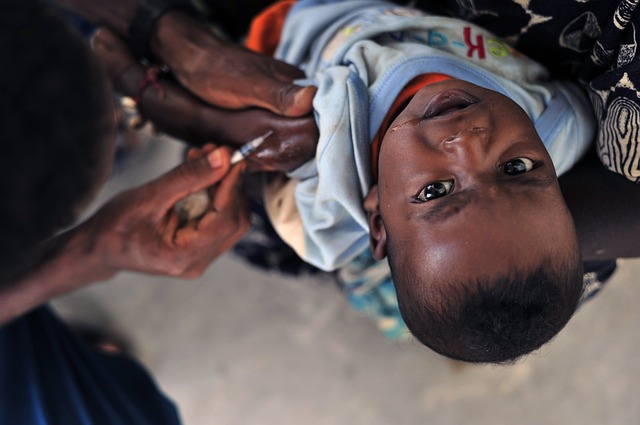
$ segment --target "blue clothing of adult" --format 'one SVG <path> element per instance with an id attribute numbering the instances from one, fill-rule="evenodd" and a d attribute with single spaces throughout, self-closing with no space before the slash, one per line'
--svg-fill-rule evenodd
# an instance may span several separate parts
<path id="1" fill-rule="evenodd" d="M 44 306 L 37 309 L 11 322 L 0 329 L 0 424 L 11 425 L 179 425 L 180 421 L 175 406 L 161 393 L 153 380 L 137 362 L 124 356 L 101 353 L 84 344 L 65 326 L 49 307 Z"/>

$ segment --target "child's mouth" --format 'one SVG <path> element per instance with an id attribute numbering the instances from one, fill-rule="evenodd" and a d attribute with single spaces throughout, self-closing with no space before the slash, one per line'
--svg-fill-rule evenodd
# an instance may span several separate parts
<path id="1" fill-rule="evenodd" d="M 467 108 L 479 102 L 479 100 L 465 91 L 457 89 L 451 89 L 437 94 L 432 97 L 428 104 L 425 112 L 423 116 L 424 119 L 428 119 L 448 115 Z"/>

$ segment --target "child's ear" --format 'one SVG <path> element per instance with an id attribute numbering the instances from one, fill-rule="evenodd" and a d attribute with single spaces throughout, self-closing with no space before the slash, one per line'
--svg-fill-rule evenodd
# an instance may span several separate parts
<path id="1" fill-rule="evenodd" d="M 365 198 L 363 205 L 367 215 L 370 233 L 370 247 L 374 258 L 379 261 L 386 257 L 386 244 L 387 240 L 385 227 L 380 214 L 378 191 L 377 185 L 374 185 L 370 190 Z"/>

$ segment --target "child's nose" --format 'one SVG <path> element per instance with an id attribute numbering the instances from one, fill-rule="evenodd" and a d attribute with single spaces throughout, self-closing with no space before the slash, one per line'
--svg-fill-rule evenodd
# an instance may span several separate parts
<path id="1" fill-rule="evenodd" d="M 486 127 L 468 127 L 442 140 L 442 147 L 444 150 L 453 154 L 462 154 L 466 155 L 473 154 L 485 154 L 488 148 L 490 132 Z"/>

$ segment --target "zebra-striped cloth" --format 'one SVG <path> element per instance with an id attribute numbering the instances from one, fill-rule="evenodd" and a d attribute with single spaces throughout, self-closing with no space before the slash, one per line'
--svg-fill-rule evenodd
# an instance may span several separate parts
<path id="1" fill-rule="evenodd" d="M 633 182 L 640 183 L 640 54 L 638 42 L 640 35 L 640 10 L 637 6 L 639 0 L 613 0 L 591 1 L 559 0 L 532 0 L 528 1 L 510 0 L 417 0 L 417 7 L 457 17 L 484 27 L 506 40 L 522 52 L 547 66 L 555 77 L 579 80 L 588 93 L 599 122 L 597 142 L 597 151 L 602 162 L 609 170 L 623 175 Z"/>

